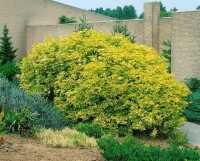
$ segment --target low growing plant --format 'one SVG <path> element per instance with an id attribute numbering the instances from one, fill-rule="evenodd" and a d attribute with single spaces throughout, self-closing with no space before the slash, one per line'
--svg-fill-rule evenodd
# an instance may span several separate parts
<path id="1" fill-rule="evenodd" d="M 67 123 L 62 112 L 58 109 L 57 108 L 53 108 L 53 104 L 47 100 L 39 94 L 30 95 L 26 94 L 23 90 L 16 86 L 11 82 L 10 82 L 4 78 L 0 78 L 0 111 L 2 111 L 3 106 L 6 110 L 8 106 L 12 111 L 30 111 L 30 113 L 37 113 L 37 124 L 43 127 L 47 128 L 60 129 L 64 128 Z"/>
<path id="2" fill-rule="evenodd" d="M 90 137 L 101 138 L 103 136 L 104 132 L 98 124 L 92 123 L 79 123 L 81 124 L 77 124 L 75 127 L 76 130 L 80 132 L 84 133 L 88 136 Z"/>
<path id="3" fill-rule="evenodd" d="M 36 125 L 37 113 L 34 113 L 30 112 L 30 110 L 26 108 L 19 110 L 14 109 L 7 107 L 5 108 L 3 108 L 2 113 L 3 113 L 2 117 L 0 121 L 0 132 L 11 133 L 18 133 L 25 136 L 30 136 L 34 133 L 34 129 Z"/>
<path id="4" fill-rule="evenodd" d="M 55 147 L 73 148 L 80 147 L 89 148 L 96 147 L 96 141 L 94 138 L 90 138 L 83 133 L 79 133 L 78 131 L 70 129 L 71 128 L 64 128 L 64 129 L 60 131 L 56 131 L 49 129 L 45 129 L 41 131 L 41 132 L 37 134 L 38 138 L 41 139 L 42 142 L 48 145 Z"/>
<path id="5" fill-rule="evenodd" d="M 197 150 L 191 149 L 184 149 L 186 148 L 180 149 L 178 146 L 174 145 L 168 148 L 162 148 L 158 146 L 157 147 L 150 145 L 151 146 L 146 146 L 142 144 L 136 143 L 136 139 L 132 138 L 134 137 L 129 137 L 125 138 L 123 142 L 121 143 L 116 139 L 112 136 L 102 138 L 98 140 L 97 141 L 98 146 L 103 150 L 102 155 L 106 160 L 111 161 L 185 161 L 183 160 L 192 161 L 199 161 L 200 159 L 200 155 Z"/>

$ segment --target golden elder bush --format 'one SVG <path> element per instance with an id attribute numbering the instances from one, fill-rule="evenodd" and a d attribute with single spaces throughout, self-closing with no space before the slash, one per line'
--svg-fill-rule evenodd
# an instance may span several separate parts
<path id="1" fill-rule="evenodd" d="M 145 131 L 153 136 L 160 134 L 167 135 L 183 124 L 184 120 L 182 113 L 187 103 L 186 98 L 189 92 L 188 88 L 183 83 L 179 83 L 175 80 L 173 75 L 167 72 L 166 60 L 160 57 L 154 49 L 141 45 L 131 43 L 128 39 L 118 35 L 114 35 L 99 32 L 92 30 L 85 30 L 73 34 L 67 38 L 65 37 L 58 37 L 57 39 L 47 38 L 45 43 L 35 45 L 27 58 L 23 59 L 21 68 L 22 74 L 20 77 L 21 85 L 25 90 L 31 93 L 39 92 L 45 95 L 53 94 L 54 102 L 55 106 L 66 112 L 66 119 L 70 119 L 76 121 L 86 121 L 91 120 L 97 123 L 103 128 L 109 129 L 117 133 L 131 133 L 135 131 Z"/>

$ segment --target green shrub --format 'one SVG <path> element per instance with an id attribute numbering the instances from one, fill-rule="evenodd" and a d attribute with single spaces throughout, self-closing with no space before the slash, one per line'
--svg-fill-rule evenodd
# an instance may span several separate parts
<path id="1" fill-rule="evenodd" d="M 135 40 L 136 36 L 131 34 L 128 30 L 127 24 L 123 24 L 122 21 L 117 21 L 115 25 L 114 24 L 112 33 L 115 35 L 116 34 L 120 34 L 124 36 L 129 38 L 132 43 L 133 43 L 137 42 Z"/>
<path id="2" fill-rule="evenodd" d="M 20 74 L 20 70 L 15 61 L 10 61 L 12 62 L 7 62 L 6 64 L 0 65 L 0 74 L 1 76 L 6 78 L 10 80 L 14 80 L 12 79 L 14 78 L 16 74 Z"/>
<path id="3" fill-rule="evenodd" d="M 80 19 L 81 23 L 79 23 L 78 28 L 77 27 L 76 32 L 86 30 L 92 29 L 93 27 L 93 25 L 89 24 L 88 21 L 89 21 L 84 13 L 82 17 L 80 17 Z"/>
<path id="4" fill-rule="evenodd" d="M 187 132 L 184 132 L 179 129 L 179 130 L 173 132 L 171 136 L 168 138 L 168 142 L 171 144 L 174 144 L 180 146 L 187 147 L 189 143 L 187 137 Z"/>
<path id="5" fill-rule="evenodd" d="M 81 123 L 77 125 L 76 124 L 75 129 L 78 131 L 84 133 L 88 136 L 97 138 L 101 138 L 104 132 L 103 131 L 98 124 L 92 123 Z"/>
<path id="6" fill-rule="evenodd" d="M 38 133 L 37 135 L 39 139 L 46 144 L 55 147 L 73 148 L 79 147 L 82 148 L 87 148 L 96 147 L 96 141 L 94 138 L 90 138 L 84 134 L 79 132 L 78 131 L 67 128 L 64 128 L 64 129 L 60 131 L 56 131 L 49 129 L 45 129 Z"/>
<path id="7" fill-rule="evenodd" d="M 196 90 L 200 90 L 200 80 L 197 78 L 189 78 L 185 80 L 185 82 L 189 89 L 193 92 L 198 91 Z"/>
<path id="8" fill-rule="evenodd" d="M 2 115 L 0 121 L 0 132 L 13 133 L 18 133 L 22 135 L 29 136 L 33 134 L 34 132 L 34 128 L 36 124 L 35 122 L 36 122 L 37 117 L 37 113 L 34 113 L 30 112 L 30 110 L 26 108 L 18 110 L 7 107 L 5 108 L 3 108 Z"/>
<path id="9" fill-rule="evenodd" d="M 0 78 L 0 111 L 4 108 L 9 107 L 14 111 L 23 111 L 29 109 L 30 113 L 37 113 L 37 125 L 39 125 L 46 128 L 60 129 L 64 128 L 67 122 L 65 120 L 63 115 L 59 110 L 52 107 L 54 106 L 40 95 L 38 94 L 32 95 L 28 95 L 21 89 L 16 86 L 15 85 L 4 78 Z"/>
<path id="10" fill-rule="evenodd" d="M 186 110 L 185 110 L 183 114 L 184 114 L 188 121 L 189 121 L 193 122 L 198 123 L 200 124 L 200 80 L 197 78 L 188 78 L 190 79 L 186 79 L 186 81 L 185 81 L 187 85 L 192 92 L 190 96 L 188 98 L 189 105 L 188 105 Z"/>
<path id="11" fill-rule="evenodd" d="M 67 16 L 63 15 L 59 18 L 59 24 L 65 24 L 72 23 L 76 23 L 77 21 L 73 18 L 65 17 Z"/>
<path id="12" fill-rule="evenodd" d="M 22 74 L 20 78 L 21 87 L 25 89 L 28 93 L 33 93 L 37 92 L 41 93 L 49 98 L 53 98 L 55 106 L 64 111 L 66 115 L 66 119 L 72 120 L 77 122 L 84 121 L 93 121 L 101 126 L 101 128 L 109 129 L 114 132 L 118 133 L 123 129 L 123 133 L 131 133 L 137 131 L 144 131 L 154 137 L 158 134 L 167 135 L 174 131 L 178 127 L 184 123 L 184 119 L 182 113 L 187 103 L 186 100 L 189 91 L 184 83 L 178 83 L 171 74 L 167 72 L 166 60 L 160 57 L 154 49 L 141 45 L 131 43 L 127 38 L 117 35 L 106 34 L 92 30 L 85 30 L 74 34 L 68 38 L 62 37 L 55 39 L 48 38 L 44 44 L 38 44 L 34 46 L 28 57 L 23 59 L 21 68 Z"/>
<path id="13" fill-rule="evenodd" d="M 122 143 L 121 143 L 116 139 L 110 136 L 111 137 L 102 138 L 98 140 L 97 141 L 98 146 L 103 150 L 102 155 L 106 160 L 111 161 L 176 161 L 185 161 L 183 160 L 192 161 L 198 161 L 200 160 L 200 156 L 198 152 L 193 149 L 181 149 L 177 146 L 174 145 L 168 148 L 163 149 L 158 146 L 159 147 L 149 146 L 145 146 L 142 144 L 138 144 L 135 139 L 131 137 L 127 138 L 126 137 Z"/>
<path id="14" fill-rule="evenodd" d="M 183 114 L 184 114 L 184 115 L 187 119 L 188 121 L 193 122 L 200 124 L 200 112 L 196 112 L 188 109 L 186 109 Z"/>

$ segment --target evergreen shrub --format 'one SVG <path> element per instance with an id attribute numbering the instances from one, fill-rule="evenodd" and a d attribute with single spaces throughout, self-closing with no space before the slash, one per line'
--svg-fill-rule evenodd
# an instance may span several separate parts
<path id="1" fill-rule="evenodd" d="M 192 92 L 192 93 L 188 98 L 189 104 L 183 114 L 184 114 L 188 121 L 189 121 L 193 122 L 198 123 L 200 124 L 200 90 L 196 90 L 198 91 Z"/>
<path id="2" fill-rule="evenodd" d="M 98 124 L 103 128 L 109 129 L 114 132 L 118 133 L 122 130 L 126 133 L 131 133 L 137 131 L 145 131 L 154 137 L 158 134 L 166 135 L 172 132 L 184 123 L 184 119 L 182 113 L 187 103 L 186 99 L 189 91 L 184 83 L 179 83 L 175 80 L 173 75 L 167 72 L 166 59 L 162 58 L 154 49 L 143 45 L 133 44 L 129 39 L 119 35 L 114 35 L 99 32 L 92 30 L 84 30 L 73 34 L 67 38 L 65 37 L 58 37 L 57 39 L 47 38 L 45 43 L 35 44 L 28 57 L 23 59 L 21 69 L 21 73 L 20 79 L 21 87 L 25 89 L 28 93 L 33 93 L 38 92 L 53 100 L 56 107 L 64 111 L 66 115 L 66 119 L 70 119 L 78 122 L 83 121 L 93 121 Z"/>
<path id="3" fill-rule="evenodd" d="M 10 62 L 16 57 L 15 53 L 17 52 L 17 49 L 14 49 L 12 41 L 11 42 L 12 37 L 9 37 L 9 30 L 6 24 L 5 26 L 4 24 L 3 33 L 2 32 L 3 36 L 1 37 L 0 38 L 0 64 L 2 65 L 8 63 L 6 62 Z"/>
<path id="4" fill-rule="evenodd" d="M 12 79 L 15 78 L 16 74 L 19 74 L 20 72 L 20 70 L 15 61 L 10 61 L 12 62 L 7 62 L 6 64 L 0 65 L 0 76 L 4 77 L 10 80 L 14 80 Z"/>
<path id="5" fill-rule="evenodd" d="M 186 83 L 188 87 L 192 92 L 190 96 L 188 98 L 189 105 L 188 105 L 186 110 L 185 110 L 183 114 L 184 114 L 184 115 L 187 119 L 187 120 L 192 122 L 199 123 L 200 125 L 200 80 L 197 78 L 189 78 L 185 80 Z"/>
<path id="6" fill-rule="evenodd" d="M 92 123 L 79 123 L 81 124 L 77 124 L 75 127 L 76 130 L 80 132 L 84 133 L 88 136 L 97 138 L 101 138 L 102 137 L 104 133 L 100 126 L 98 124 Z"/>
<path id="7" fill-rule="evenodd" d="M 197 150 L 191 149 L 181 149 L 177 146 L 176 145 L 172 145 L 171 147 L 166 148 L 162 148 L 158 146 L 157 147 L 150 145 L 151 146 L 146 146 L 140 143 L 140 144 L 135 141 L 137 140 L 132 137 L 129 137 L 125 138 L 123 142 L 121 144 L 118 140 L 111 136 L 103 138 L 102 138 L 98 140 L 97 141 L 98 146 L 103 150 L 102 155 L 106 160 L 111 161 L 187 161 L 199 161 L 200 159 L 200 155 Z"/>
<path id="8" fill-rule="evenodd" d="M 189 89 L 193 92 L 200 90 L 200 80 L 197 78 L 189 78 L 185 80 L 185 82 Z"/>

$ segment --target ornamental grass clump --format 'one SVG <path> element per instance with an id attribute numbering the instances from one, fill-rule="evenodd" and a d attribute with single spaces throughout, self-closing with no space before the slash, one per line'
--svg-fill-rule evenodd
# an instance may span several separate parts
<path id="1" fill-rule="evenodd" d="M 113 35 L 92 30 L 85 30 L 73 34 L 67 37 L 59 37 L 55 39 L 48 37 L 45 42 L 34 45 L 28 57 L 23 59 L 21 69 L 21 73 L 20 79 L 21 87 L 25 89 L 28 93 L 33 93 L 37 92 L 41 93 L 48 98 L 54 101 L 54 105 L 65 112 L 66 118 L 76 122 L 85 121 L 93 121 L 98 124 L 103 128 L 108 129 L 116 133 L 121 133 L 126 134 L 140 131 L 144 131 L 154 137 L 160 135 L 169 135 L 185 122 L 182 113 L 187 104 L 186 99 L 189 91 L 185 84 L 177 82 L 172 74 L 168 73 L 166 63 L 166 59 L 162 58 L 154 49 L 146 46 L 133 43 L 127 38 L 117 35 Z"/>
<path id="2" fill-rule="evenodd" d="M 64 130 L 59 131 L 55 131 L 51 129 L 45 129 L 38 133 L 37 136 L 42 142 L 50 146 L 55 147 L 72 148 L 80 147 L 85 148 L 93 148 L 97 146 L 96 141 L 94 138 L 91 138 L 87 136 L 83 133 L 81 133 L 75 130 L 67 128 L 62 129 Z"/>

